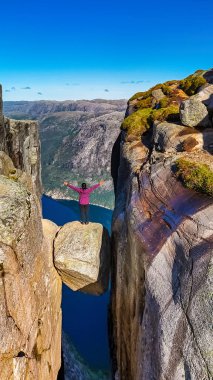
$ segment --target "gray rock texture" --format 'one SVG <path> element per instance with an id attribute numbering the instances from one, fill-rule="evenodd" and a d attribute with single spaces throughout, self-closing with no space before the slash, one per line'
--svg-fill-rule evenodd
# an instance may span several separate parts
<path id="1" fill-rule="evenodd" d="M 180 108 L 180 118 L 183 125 L 191 127 L 211 127 L 211 123 L 209 117 L 208 111 L 205 105 L 199 100 L 192 98 L 185 100 L 181 103 Z"/>
<path id="2" fill-rule="evenodd" d="M 206 106 L 208 110 L 212 112 L 213 110 L 213 84 L 208 84 L 204 86 L 197 94 L 193 96 L 193 99 L 195 99 L 203 102 Z"/>
<path id="3" fill-rule="evenodd" d="M 190 379 L 212 379 L 212 336 L 210 330 L 212 322 L 212 306 L 211 302 L 212 282 L 212 229 L 213 203 L 212 199 L 184 188 L 172 173 L 171 169 L 175 156 L 168 156 L 158 153 L 155 157 L 153 154 L 137 178 L 132 176 L 132 171 L 128 172 L 127 157 L 122 158 L 119 173 L 119 182 L 113 226 L 113 244 L 112 307 L 111 311 L 113 323 L 112 336 L 114 343 L 114 355 L 115 370 L 118 369 L 119 379 L 124 380 L 171 379 L 178 380 L 186 377 L 190 374 Z"/>
<path id="4" fill-rule="evenodd" d="M 163 152 L 167 155 L 168 154 L 186 151 L 189 152 L 195 151 L 199 151 L 203 149 L 213 154 L 213 128 L 204 129 L 202 133 L 192 128 L 188 128 L 182 125 L 170 123 L 165 121 L 160 123 L 155 123 L 154 128 L 154 139 L 155 149 L 158 151 Z"/>
<path id="5" fill-rule="evenodd" d="M 1 168 L 0 183 L 0 310 L 0 373 L 1 380 L 16 379 L 30 379 L 39 380 L 56 379 L 60 367 L 61 351 L 60 343 L 61 339 L 61 279 L 53 265 L 53 238 L 54 234 L 46 236 L 46 230 L 42 228 L 39 200 L 34 192 L 31 178 L 26 179 L 26 174 L 21 175 L 20 171 L 14 172 L 12 161 L 4 153 L 0 153 Z"/>
<path id="6" fill-rule="evenodd" d="M 3 142 L 5 138 L 4 131 L 4 123 L 3 110 L 2 93 L 2 87 L 0 84 L 0 150 L 2 150 L 2 142 Z"/>
<path id="7" fill-rule="evenodd" d="M 8 119 L 5 119 L 4 125 L 5 129 L 5 149 L 6 153 L 10 156 L 16 168 L 21 170 L 25 172 L 31 176 L 33 183 L 34 187 L 34 191 L 40 196 L 42 191 L 41 180 L 41 170 L 40 147 L 40 143 L 38 130 L 38 126 L 37 122 L 31 121 L 20 121 Z"/>
<path id="8" fill-rule="evenodd" d="M 110 321 L 111 350 L 115 380 L 178 380 L 182 379 L 193 380 L 209 380 L 213 378 L 213 337 L 211 328 L 213 320 L 212 288 L 213 284 L 213 198 L 201 192 L 197 192 L 184 186 L 177 176 L 176 169 L 176 160 L 182 158 L 191 162 L 208 165 L 208 170 L 213 172 L 212 142 L 212 128 L 196 130 L 191 125 L 197 125 L 208 112 L 204 103 L 192 100 L 193 107 L 198 102 L 203 114 L 197 116 L 197 108 L 192 107 L 187 115 L 187 123 L 190 127 L 164 121 L 154 124 L 147 134 L 142 135 L 141 141 L 122 131 L 120 150 L 121 149 L 117 180 L 116 203 L 113 217 L 112 236 L 112 283 Z"/>
<path id="9" fill-rule="evenodd" d="M 42 192 L 41 179 L 41 169 L 40 148 L 40 144 L 38 126 L 37 122 L 33 121 L 12 120 L 7 118 L 4 118 L 2 108 L 2 99 L 1 88 L 0 91 L 0 150 L 5 152 L 11 158 L 16 169 L 19 169 L 23 171 L 27 174 L 31 176 L 33 185 L 33 189 L 39 198 Z"/>
<path id="10" fill-rule="evenodd" d="M 156 89 L 158 90 L 154 90 L 152 91 L 152 95 L 156 100 L 157 101 L 158 101 L 165 97 L 165 96 L 162 90 L 160 89 Z"/>
<path id="11" fill-rule="evenodd" d="M 80 290 L 87 293 L 94 294 L 101 294 L 108 290 L 110 258 L 110 244 L 108 232 L 104 229 L 102 225 L 97 223 L 90 223 L 87 225 L 83 225 L 79 222 L 72 222 L 66 224 L 60 229 L 54 242 L 54 264 L 64 283 L 73 290 Z"/>

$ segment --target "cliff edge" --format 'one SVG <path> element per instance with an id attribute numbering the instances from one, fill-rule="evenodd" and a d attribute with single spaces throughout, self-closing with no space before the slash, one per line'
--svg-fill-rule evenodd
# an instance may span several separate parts
<path id="1" fill-rule="evenodd" d="M 30 177 L 20 171 L 15 169 L 11 160 L 3 151 L 0 157 L 0 208 L 1 212 L 0 223 L 0 303 L 1 310 L 0 319 L 0 371 L 2 380 L 11 378 L 18 379 L 56 379 L 60 367 L 61 335 L 61 280 L 53 265 L 51 235 L 45 236 L 42 225 L 40 210 L 40 203 L 36 195 L 32 192 L 33 185 Z"/>
<path id="2" fill-rule="evenodd" d="M 111 345 L 115 378 L 122 380 L 179 380 L 183 378 L 193 380 L 201 379 L 210 380 L 213 374 L 213 337 L 210 330 L 212 323 L 212 261 L 213 239 L 213 121 L 213 70 L 199 71 L 181 81 L 172 81 L 157 85 L 148 91 L 136 94 L 130 99 L 122 128 L 120 152 L 116 196 L 116 204 L 113 221 L 112 243 L 113 251 L 111 309 Z"/>
<path id="3" fill-rule="evenodd" d="M 102 293 L 108 288 L 109 265 L 109 237 L 102 225 L 91 223 L 86 227 L 77 222 L 69 223 L 61 227 L 48 220 L 42 220 L 40 199 L 41 193 L 40 168 L 40 144 L 37 123 L 28 121 L 16 121 L 5 119 L 2 113 L 2 103 L 0 99 L 0 235 L 0 380 L 16 379 L 37 380 L 56 380 L 61 364 L 61 312 L 62 280 L 76 290 L 98 294 Z M 64 262 L 54 263 L 54 247 L 58 258 Z M 58 272 L 54 264 L 61 266 Z"/>
<path id="4" fill-rule="evenodd" d="M 2 100 L 2 88 L 0 84 L 0 151 L 3 151 L 11 158 L 16 169 L 19 169 L 25 172 L 32 178 L 33 190 L 36 194 L 38 198 L 42 195 L 41 173 L 40 141 L 39 136 L 38 124 L 36 121 L 24 120 L 14 120 L 4 117 L 3 113 Z"/>

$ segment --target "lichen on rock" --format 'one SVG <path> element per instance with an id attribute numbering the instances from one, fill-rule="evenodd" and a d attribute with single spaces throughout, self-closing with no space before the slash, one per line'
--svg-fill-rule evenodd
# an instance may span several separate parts
<path id="1" fill-rule="evenodd" d="M 207 195 L 213 196 L 213 172 L 207 164 L 203 163 L 199 163 L 195 161 L 183 157 L 176 160 L 177 171 L 176 172 L 177 177 L 181 179 L 187 188 L 194 189 L 199 192 L 209 194 Z"/>

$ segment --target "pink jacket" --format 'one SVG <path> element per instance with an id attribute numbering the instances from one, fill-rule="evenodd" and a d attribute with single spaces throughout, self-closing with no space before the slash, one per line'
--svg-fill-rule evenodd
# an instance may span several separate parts
<path id="1" fill-rule="evenodd" d="M 73 190 L 79 193 L 79 203 L 82 205 L 88 205 L 89 203 L 89 199 L 90 193 L 100 186 L 100 184 L 97 184 L 91 187 L 84 190 L 84 189 L 76 187 L 70 184 L 66 185 Z"/>

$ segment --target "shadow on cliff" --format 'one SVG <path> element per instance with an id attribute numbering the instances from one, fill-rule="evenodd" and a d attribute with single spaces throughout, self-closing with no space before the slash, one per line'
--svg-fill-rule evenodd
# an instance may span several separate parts
<path id="1" fill-rule="evenodd" d="M 211 154 L 213 154 L 213 132 L 212 128 L 208 128 L 201 131 L 201 132 L 203 135 L 203 148 Z M 209 109 L 209 118 L 213 126 L 213 94 L 211 94 L 208 100 L 208 104 L 210 104 L 212 105 L 212 109 Z M 204 100 L 203 103 L 205 104 Z"/>
<path id="2" fill-rule="evenodd" d="M 143 363 L 140 363 L 141 372 L 140 374 L 142 379 L 142 373 L 148 375 L 150 379 L 161 379 L 161 353 L 159 349 L 160 343 L 161 330 L 159 322 L 161 318 L 161 314 L 159 304 L 157 300 L 153 295 L 147 287 L 144 302 L 145 308 L 139 312 L 141 313 L 140 317 L 141 323 L 143 325 L 142 329 L 143 333 L 141 336 L 140 345 L 141 355 L 139 356 L 144 358 Z"/>
<path id="3" fill-rule="evenodd" d="M 118 178 L 118 170 L 120 163 L 120 151 L 121 137 L 121 133 L 120 133 L 115 142 L 112 149 L 111 160 L 111 175 L 113 179 L 114 191 L 115 195 L 116 193 Z"/>
<path id="4" fill-rule="evenodd" d="M 206 80 L 209 84 L 213 84 L 213 67 L 211 70 L 207 70 L 209 71 L 203 74 L 204 79 L 206 79 Z"/>
<path id="5" fill-rule="evenodd" d="M 59 371 L 58 374 L 57 380 L 65 380 L 64 367 L 63 351 L 61 351 L 61 366 Z"/>
<path id="6" fill-rule="evenodd" d="M 211 258 L 210 246 L 208 241 L 203 242 L 190 248 L 186 254 L 186 243 L 176 244 L 176 249 L 174 261 L 172 269 L 172 294 L 175 305 L 179 304 L 181 311 L 175 329 L 172 347 L 174 347 L 170 355 L 167 375 L 172 379 L 183 355 L 181 345 L 187 337 L 187 329 L 192 330 L 192 321 L 190 321 L 190 308 L 197 291 L 199 291 L 202 285 L 203 281 L 207 274 L 209 265 Z M 184 359 L 184 364 L 185 380 L 191 380 L 191 375 L 189 363 L 187 363 L 187 355 Z M 192 280 L 196 277 L 196 281 Z M 205 260 L 202 259 L 206 256 Z"/>

